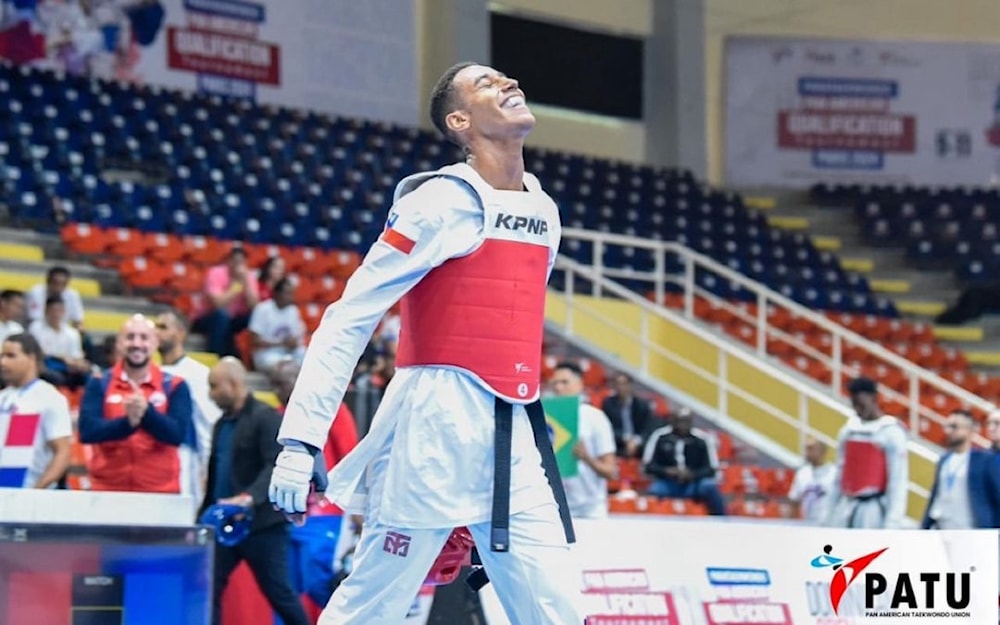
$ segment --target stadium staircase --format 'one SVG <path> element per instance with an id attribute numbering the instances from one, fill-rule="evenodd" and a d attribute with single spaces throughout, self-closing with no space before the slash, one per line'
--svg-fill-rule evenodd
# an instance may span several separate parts
<path id="1" fill-rule="evenodd" d="M 1000 315 L 993 312 L 960 324 L 934 325 L 936 317 L 957 299 L 965 286 L 989 283 L 996 274 L 1000 248 L 996 245 L 997 229 L 994 213 L 1000 198 L 994 190 L 965 188 L 951 189 L 817 185 L 809 192 L 759 192 L 770 225 L 809 236 L 817 247 L 838 253 L 844 266 L 865 276 L 874 291 L 890 298 L 902 317 L 931 325 L 935 339 L 964 353 L 971 373 L 988 375 L 1000 372 Z M 978 383 L 965 385 L 966 373 L 963 368 L 951 372 L 953 380 L 979 393 Z M 991 402 L 1000 400 L 992 389 L 983 389 Z"/>

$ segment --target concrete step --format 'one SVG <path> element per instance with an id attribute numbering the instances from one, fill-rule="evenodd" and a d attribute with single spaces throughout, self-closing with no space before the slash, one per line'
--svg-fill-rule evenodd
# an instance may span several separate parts
<path id="1" fill-rule="evenodd" d="M 834 208 L 811 206 L 807 194 L 774 195 L 774 207 L 767 210 L 769 224 L 799 232 L 808 232 L 817 248 L 836 252 L 845 270 L 863 274 L 868 280 L 873 291 L 891 297 L 902 314 L 923 320 L 929 320 L 942 311 L 960 292 L 952 275 L 947 272 L 920 271 L 910 266 L 902 249 L 897 247 L 873 248 L 862 240 L 859 225 L 850 208 Z M 977 336 L 976 332 L 967 330 L 954 335 L 968 338 Z"/>
<path id="2" fill-rule="evenodd" d="M 39 247 L 42 251 L 44 258 L 50 260 L 63 259 L 67 258 L 66 250 L 58 236 L 54 234 L 42 233 L 20 228 L 13 228 L 5 226 L 0 226 L 0 242 L 10 244 Z"/>
<path id="3" fill-rule="evenodd" d="M 86 263 L 56 259 L 48 259 L 41 261 L 30 261 L 0 257 L 0 272 L 5 271 L 36 275 L 41 277 L 40 282 L 44 280 L 45 273 L 53 266 L 57 265 L 65 267 L 69 270 L 72 279 L 80 278 L 95 281 L 104 286 L 113 287 L 121 281 L 118 273 L 111 269 L 102 269 Z"/>

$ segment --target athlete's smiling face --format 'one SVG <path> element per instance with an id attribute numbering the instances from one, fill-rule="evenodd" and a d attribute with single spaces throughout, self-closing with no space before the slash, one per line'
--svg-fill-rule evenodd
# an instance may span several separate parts
<path id="1" fill-rule="evenodd" d="M 457 108 L 448 116 L 448 123 L 454 133 L 464 137 L 466 144 L 478 137 L 490 139 L 505 139 L 516 138 L 523 139 L 533 128 L 535 121 L 517 81 L 490 67 L 479 65 L 471 65 L 458 72 L 454 79 Z"/>

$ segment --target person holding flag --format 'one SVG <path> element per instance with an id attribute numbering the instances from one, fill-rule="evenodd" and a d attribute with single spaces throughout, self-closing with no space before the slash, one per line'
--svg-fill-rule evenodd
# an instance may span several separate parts
<path id="1" fill-rule="evenodd" d="M 571 362 L 561 362 L 555 367 L 549 383 L 553 396 L 578 398 L 576 421 L 576 441 L 572 448 L 572 454 L 576 461 L 575 472 L 563 474 L 563 482 L 572 518 L 606 518 L 608 514 L 608 481 L 618 477 L 618 467 L 615 455 L 616 443 L 610 420 L 604 412 L 582 400 L 584 388 L 583 373 L 579 366 Z"/>

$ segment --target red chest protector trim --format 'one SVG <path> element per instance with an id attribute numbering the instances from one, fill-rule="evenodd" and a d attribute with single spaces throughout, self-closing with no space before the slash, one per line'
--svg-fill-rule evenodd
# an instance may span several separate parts
<path id="1" fill-rule="evenodd" d="M 160 442 L 141 427 L 123 440 L 105 442 L 93 445 L 93 454 L 89 466 L 93 490 L 170 493 L 180 493 L 180 459 L 177 447 Z M 120 362 L 104 375 L 104 419 L 117 419 L 125 416 L 124 399 L 134 392 L 130 383 L 122 378 L 122 367 Z M 150 366 L 150 379 L 140 385 L 140 389 L 150 404 L 160 413 L 168 411 L 170 391 L 181 378 L 166 373 L 156 366 Z"/>
<path id="2" fill-rule="evenodd" d="M 438 365 L 460 368 L 474 375 L 494 394 L 512 402 L 527 403 L 539 397 L 545 298 L 550 254 L 558 248 L 560 227 L 557 208 L 531 175 L 525 175 L 526 194 L 496 191 L 468 166 L 463 164 L 405 178 L 396 190 L 396 200 L 433 177 L 446 176 L 468 186 L 476 193 L 484 212 L 484 242 L 473 252 L 464 257 L 451 259 L 432 271 L 401 300 L 401 326 L 396 366 Z"/>

